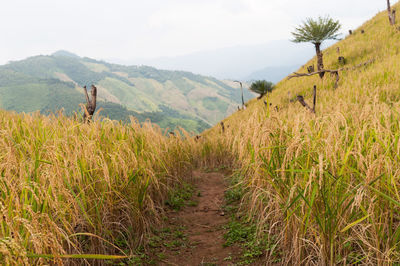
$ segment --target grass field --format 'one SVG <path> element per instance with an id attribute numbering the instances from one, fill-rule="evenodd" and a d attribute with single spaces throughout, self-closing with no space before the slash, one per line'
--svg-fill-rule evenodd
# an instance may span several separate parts
<path id="1" fill-rule="evenodd" d="M 87 125 L 62 116 L 19 115 L 2 111 L 0 115 L 0 151 L 0 212 L 2 217 L 0 225 L 0 260 L 5 264 L 44 264 L 48 262 L 43 258 L 71 254 L 115 254 L 123 256 L 132 255 L 133 249 L 145 241 L 141 238 L 151 225 L 159 223 L 161 205 L 170 189 L 184 181 L 190 180 L 192 167 L 194 163 L 189 141 L 183 141 L 180 137 L 166 138 L 158 127 L 147 124 L 139 125 L 134 121 L 125 126 L 109 121 Z M 61 263 L 59 258 L 54 262 Z"/>
<path id="2" fill-rule="evenodd" d="M 263 99 L 273 105 L 266 107 L 262 100 L 252 100 L 245 111 L 238 112 L 225 120 L 225 133 L 221 135 L 221 130 L 218 126 L 207 133 L 210 147 L 218 141 L 224 149 L 232 154 L 242 176 L 242 183 L 246 188 L 246 199 L 251 213 L 257 222 L 260 235 L 266 235 L 277 240 L 276 249 L 266 251 L 271 258 L 280 253 L 282 263 L 293 265 L 320 265 L 355 264 L 388 265 L 400 262 L 400 179 L 400 143 L 400 97 L 399 54 L 400 32 L 394 27 L 390 27 L 386 13 L 382 12 L 359 28 L 351 35 L 324 51 L 325 68 L 330 69 L 339 69 L 337 46 L 350 67 L 372 60 L 372 64 L 352 70 L 340 72 L 339 88 L 334 89 L 335 78 L 328 75 L 322 80 L 317 76 L 287 79 L 280 82 L 274 92 Z M 307 103 L 312 104 L 313 85 L 317 86 L 316 116 L 301 106 L 295 99 L 298 94 L 304 95 Z M 316 57 L 304 66 L 316 64 Z M 297 72 L 306 72 L 305 66 Z"/>
<path id="3" fill-rule="evenodd" d="M 146 242 L 144 235 L 151 226 L 159 223 L 163 205 L 169 190 L 184 182 L 190 182 L 191 170 L 200 166 L 216 167 L 227 166 L 234 168 L 244 193 L 242 204 L 250 219 L 256 222 L 259 237 L 268 243 L 264 252 L 270 261 L 291 265 L 392 265 L 400 262 L 400 77 L 399 30 L 389 26 L 386 12 L 382 12 L 341 41 L 324 51 L 325 67 L 331 69 L 339 68 L 337 46 L 346 60 L 349 67 L 374 59 L 371 64 L 340 73 L 339 87 L 334 89 L 335 78 L 327 74 L 322 81 L 318 76 L 282 80 L 272 93 L 259 100 L 250 101 L 246 110 L 238 112 L 224 120 L 225 132 L 218 126 L 203 133 L 198 143 L 186 133 L 168 137 L 159 129 L 148 124 L 140 125 L 134 121 L 125 126 L 110 121 L 96 122 L 88 125 L 62 116 L 20 115 L 0 111 L 0 211 L 3 218 L 0 225 L 0 260 L 6 264 L 45 264 L 51 261 L 59 264 L 73 261 L 60 257 L 72 255 L 89 258 L 91 254 L 133 256 L 135 248 Z M 290 101 L 298 94 L 304 95 L 307 102 L 312 103 L 312 87 L 317 86 L 316 114 L 311 113 L 297 102 Z M 304 66 L 317 62 L 315 57 Z M 305 72 L 305 67 L 298 72 Z"/>

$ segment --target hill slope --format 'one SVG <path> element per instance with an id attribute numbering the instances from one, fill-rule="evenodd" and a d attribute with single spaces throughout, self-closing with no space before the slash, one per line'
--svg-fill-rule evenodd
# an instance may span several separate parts
<path id="1" fill-rule="evenodd" d="M 352 264 L 375 265 L 389 265 L 400 261 L 400 193 L 400 56 L 399 52 L 400 32 L 389 24 L 386 12 L 382 12 L 356 30 L 354 34 L 323 51 L 326 69 L 337 69 L 342 67 L 338 62 L 337 47 L 346 59 L 348 70 L 340 71 L 339 87 L 334 89 L 335 77 L 327 73 L 322 81 L 318 76 L 285 79 L 278 84 L 275 91 L 261 100 L 250 100 L 247 110 L 238 112 L 224 120 L 225 132 L 218 126 L 205 133 L 208 147 L 215 147 L 214 155 L 231 153 L 242 177 L 238 185 L 244 192 L 248 213 L 258 224 L 259 232 L 266 232 L 264 236 L 270 241 L 272 247 L 265 251 L 269 260 L 290 265 L 343 265 Z M 313 85 L 317 86 L 316 115 L 312 114 L 296 100 L 296 95 L 303 95 L 307 103 L 312 105 Z M 354 67 L 370 60 L 375 60 L 366 66 Z M 317 64 L 315 57 L 305 65 Z M 304 67 L 297 71 L 303 73 L 308 72 Z M 264 100 L 273 105 L 264 105 Z"/>
<path id="2" fill-rule="evenodd" d="M 60 51 L 50 56 L 36 56 L 20 61 L 10 63 L 0 67 L 0 100 L 2 108 L 22 112 L 56 110 L 63 107 L 68 114 L 79 109 L 78 104 L 84 100 L 82 89 L 84 85 L 96 84 L 98 90 L 99 106 L 104 109 L 102 115 L 117 119 L 126 120 L 129 115 L 134 115 L 142 121 L 146 118 L 151 118 L 162 127 L 179 125 L 189 130 L 201 131 L 231 113 L 236 107 L 240 98 L 240 91 L 216 79 L 179 71 L 166 71 L 144 66 L 122 66 L 80 57 L 65 51 Z M 251 93 L 246 93 L 247 98 L 251 97 Z"/>
<path id="3" fill-rule="evenodd" d="M 208 169 L 238 169 L 232 177 L 233 187 L 226 192 L 227 199 L 234 199 L 243 205 L 241 209 L 231 208 L 233 212 L 246 221 L 245 228 L 232 226 L 235 238 L 248 248 L 247 258 L 262 254 L 266 256 L 266 265 L 397 265 L 400 260 L 400 59 L 399 49 L 400 31 L 388 25 L 386 12 L 382 12 L 342 41 L 324 51 L 326 68 L 338 69 L 336 48 L 339 47 L 350 69 L 340 72 L 339 88 L 334 89 L 335 77 L 326 74 L 322 81 L 316 76 L 281 81 L 273 92 L 262 100 L 251 100 L 246 110 L 238 112 L 223 121 L 225 127 L 217 126 L 205 132 L 200 139 L 184 134 L 166 138 L 159 129 L 149 124 L 140 125 L 134 122 L 126 126 L 108 121 L 85 124 L 62 116 L 20 115 L 10 112 L 0 111 L 0 152 L 0 210 L 2 217 L 0 236 L 0 263 L 6 265 L 39 265 L 87 262 L 79 259 L 111 258 L 100 254 L 123 254 L 127 264 L 138 264 L 137 246 L 157 244 L 157 238 L 146 238 L 148 232 L 159 229 L 166 203 L 183 202 L 190 189 L 185 182 L 192 182 L 191 173 L 195 166 L 204 166 Z M 310 104 L 313 85 L 317 86 L 316 114 L 310 112 L 293 99 L 300 93 Z M 257 223 L 259 241 L 247 238 L 249 228 L 254 228 L 252 223 Z M 352 69 L 356 65 L 373 59 L 373 63 Z M 217 215 L 216 209 L 201 208 Z M 175 250 L 177 246 L 172 243 L 167 243 Z M 315 63 L 315 57 L 305 65 Z M 62 258 L 75 258 L 67 261 Z M 214 230 L 206 225 L 208 231 Z"/>

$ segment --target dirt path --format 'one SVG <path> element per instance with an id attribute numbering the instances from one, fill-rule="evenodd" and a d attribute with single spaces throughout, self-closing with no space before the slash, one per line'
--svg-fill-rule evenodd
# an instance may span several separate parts
<path id="1" fill-rule="evenodd" d="M 197 171 L 194 174 L 196 178 L 195 186 L 198 191 L 194 196 L 193 200 L 199 203 L 195 206 L 188 206 L 184 207 L 179 211 L 171 211 L 167 214 L 169 226 L 168 230 L 163 230 L 171 235 L 180 235 L 185 240 L 185 244 L 177 244 L 175 248 L 164 249 L 160 260 L 158 260 L 157 265 L 188 265 L 192 266 L 201 265 L 234 265 L 234 262 L 240 253 L 240 249 L 234 246 L 228 247 L 222 246 L 225 242 L 223 236 L 225 232 L 224 226 L 228 224 L 230 218 L 223 212 L 224 200 L 224 194 L 226 187 L 223 173 L 205 173 Z M 170 247 L 174 245 L 172 240 Z M 177 231 L 178 228 L 182 229 Z"/>

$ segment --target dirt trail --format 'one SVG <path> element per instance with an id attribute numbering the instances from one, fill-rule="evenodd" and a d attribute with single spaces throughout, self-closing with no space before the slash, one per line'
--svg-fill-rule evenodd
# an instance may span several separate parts
<path id="1" fill-rule="evenodd" d="M 223 173 L 205 173 L 197 171 L 194 174 L 196 178 L 196 188 L 199 190 L 200 194 L 193 197 L 198 202 L 198 206 L 187 206 L 177 212 L 169 212 L 167 215 L 170 226 L 184 228 L 183 230 L 189 244 L 171 251 L 171 250 L 166 251 L 163 260 L 157 265 L 177 265 L 181 266 L 186 265 L 194 266 L 199 265 L 234 265 L 235 258 L 240 254 L 240 249 L 236 247 L 223 247 L 224 241 L 223 236 L 225 232 L 223 226 L 227 224 L 230 216 L 225 214 L 222 208 L 224 205 L 224 192 L 226 187 Z"/>

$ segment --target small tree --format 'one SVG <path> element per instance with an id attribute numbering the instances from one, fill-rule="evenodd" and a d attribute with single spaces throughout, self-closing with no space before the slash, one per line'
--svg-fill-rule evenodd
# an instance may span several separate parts
<path id="1" fill-rule="evenodd" d="M 271 92 L 274 88 L 274 84 L 271 82 L 269 82 L 264 80 L 260 80 L 252 83 L 249 89 L 254 92 L 260 94 L 260 96 L 256 99 L 261 99 L 266 93 Z"/>
<path id="2" fill-rule="evenodd" d="M 310 42 L 314 44 L 316 51 L 317 58 L 318 62 L 318 71 L 322 71 L 324 68 L 323 59 L 323 55 L 321 51 L 320 47 L 323 41 L 330 39 L 336 40 L 339 35 L 338 32 L 341 27 L 340 23 L 327 16 L 328 17 L 320 17 L 316 20 L 311 18 L 307 18 L 305 22 L 300 26 L 296 28 L 294 32 L 292 32 L 294 38 L 292 41 L 296 43 L 306 42 Z M 319 77 L 323 78 L 325 72 L 321 72 Z"/>

